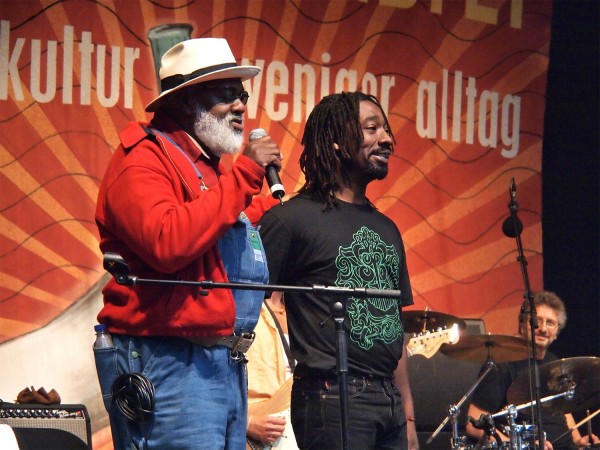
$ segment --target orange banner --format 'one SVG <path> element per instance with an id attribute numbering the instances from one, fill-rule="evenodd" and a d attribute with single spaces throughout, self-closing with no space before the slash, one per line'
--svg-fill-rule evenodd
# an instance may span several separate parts
<path id="1" fill-rule="evenodd" d="M 118 144 L 117 134 L 130 120 L 149 120 L 143 107 L 158 94 L 157 71 L 160 55 L 175 42 L 192 37 L 226 37 L 240 62 L 262 66 L 262 73 L 245 85 L 250 95 L 245 129 L 266 128 L 285 153 L 282 181 L 290 193 L 303 183 L 298 164 L 303 127 L 308 113 L 323 95 L 344 90 L 360 90 L 377 95 L 388 113 L 397 143 L 387 180 L 372 183 L 368 195 L 373 203 L 396 222 L 404 236 L 415 299 L 414 309 L 431 309 L 463 317 L 484 319 L 488 331 L 509 334 L 516 332 L 516 307 L 521 304 L 524 288 L 515 240 L 503 235 L 501 225 L 507 214 L 509 180 L 516 180 L 530 284 L 534 290 L 542 289 L 541 155 L 551 16 L 551 1 L 505 0 L 412 0 L 196 1 L 184 0 L 0 1 L 0 278 L 0 343 L 46 325 L 86 293 L 104 274 L 94 218 L 97 189 L 109 159 Z"/>

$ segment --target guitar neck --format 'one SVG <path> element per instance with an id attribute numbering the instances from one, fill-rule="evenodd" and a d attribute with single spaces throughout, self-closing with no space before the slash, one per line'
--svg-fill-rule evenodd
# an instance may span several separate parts
<path id="1" fill-rule="evenodd" d="M 459 336 L 458 325 L 454 324 L 451 328 L 443 329 L 439 329 L 436 331 L 427 331 L 419 334 L 412 337 L 407 344 L 407 355 L 410 357 L 419 354 L 427 358 L 431 358 L 443 344 L 453 344 L 459 341 Z"/>

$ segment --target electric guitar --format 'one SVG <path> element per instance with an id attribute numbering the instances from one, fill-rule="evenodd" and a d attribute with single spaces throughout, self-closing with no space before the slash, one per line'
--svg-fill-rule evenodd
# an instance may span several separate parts
<path id="1" fill-rule="evenodd" d="M 424 356 L 427 358 L 431 358 L 443 344 L 455 344 L 459 339 L 459 335 L 458 324 L 454 324 L 451 328 L 440 328 L 436 331 L 427 331 L 417 334 L 413 334 L 407 345 L 407 353 L 408 357 L 419 354 Z"/>
<path id="2" fill-rule="evenodd" d="M 298 450 L 292 428 L 290 417 L 290 402 L 293 377 L 290 377 L 270 399 L 248 405 L 249 415 L 276 415 L 285 419 L 286 423 L 284 431 L 281 437 L 271 444 L 264 443 L 247 437 L 247 443 L 246 450 Z M 414 334 L 407 344 L 406 348 L 408 357 L 421 354 L 427 358 L 431 358 L 443 344 L 455 344 L 459 339 L 458 325 L 454 324 L 451 328 L 439 329 L 436 331 L 426 331 L 418 334 Z M 282 406 L 286 409 L 281 410 Z"/>

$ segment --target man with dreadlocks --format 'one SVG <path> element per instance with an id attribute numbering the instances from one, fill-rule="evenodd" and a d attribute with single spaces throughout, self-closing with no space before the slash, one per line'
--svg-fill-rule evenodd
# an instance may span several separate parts
<path id="1" fill-rule="evenodd" d="M 296 361 L 291 403 L 291 420 L 298 445 L 302 449 L 334 449 L 342 447 L 338 377 L 336 370 L 336 322 L 332 317 L 331 304 L 339 300 L 347 300 L 344 321 L 347 339 L 348 373 L 348 442 L 351 449 L 418 449 L 406 359 L 402 357 L 404 332 L 400 309 L 413 303 L 402 238 L 395 224 L 375 208 L 365 195 L 368 183 L 385 178 L 395 142 L 385 112 L 375 97 L 358 92 L 329 95 L 323 98 L 309 116 L 302 141 L 304 149 L 299 162 L 306 179 L 298 194 L 282 206 L 274 206 L 261 219 L 261 231 L 272 282 L 300 286 L 323 286 L 396 290 L 401 292 L 400 298 L 341 298 L 318 289 L 297 293 L 285 293 L 292 355 Z"/>

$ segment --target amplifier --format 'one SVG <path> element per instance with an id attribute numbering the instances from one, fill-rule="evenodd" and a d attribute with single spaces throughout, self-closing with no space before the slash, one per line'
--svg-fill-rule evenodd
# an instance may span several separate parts
<path id="1" fill-rule="evenodd" d="M 6 424 L 11 427 L 16 437 L 20 450 L 92 450 L 90 418 L 84 405 L 78 404 L 60 404 L 56 405 L 24 404 L 0 403 L 0 424 Z"/>

